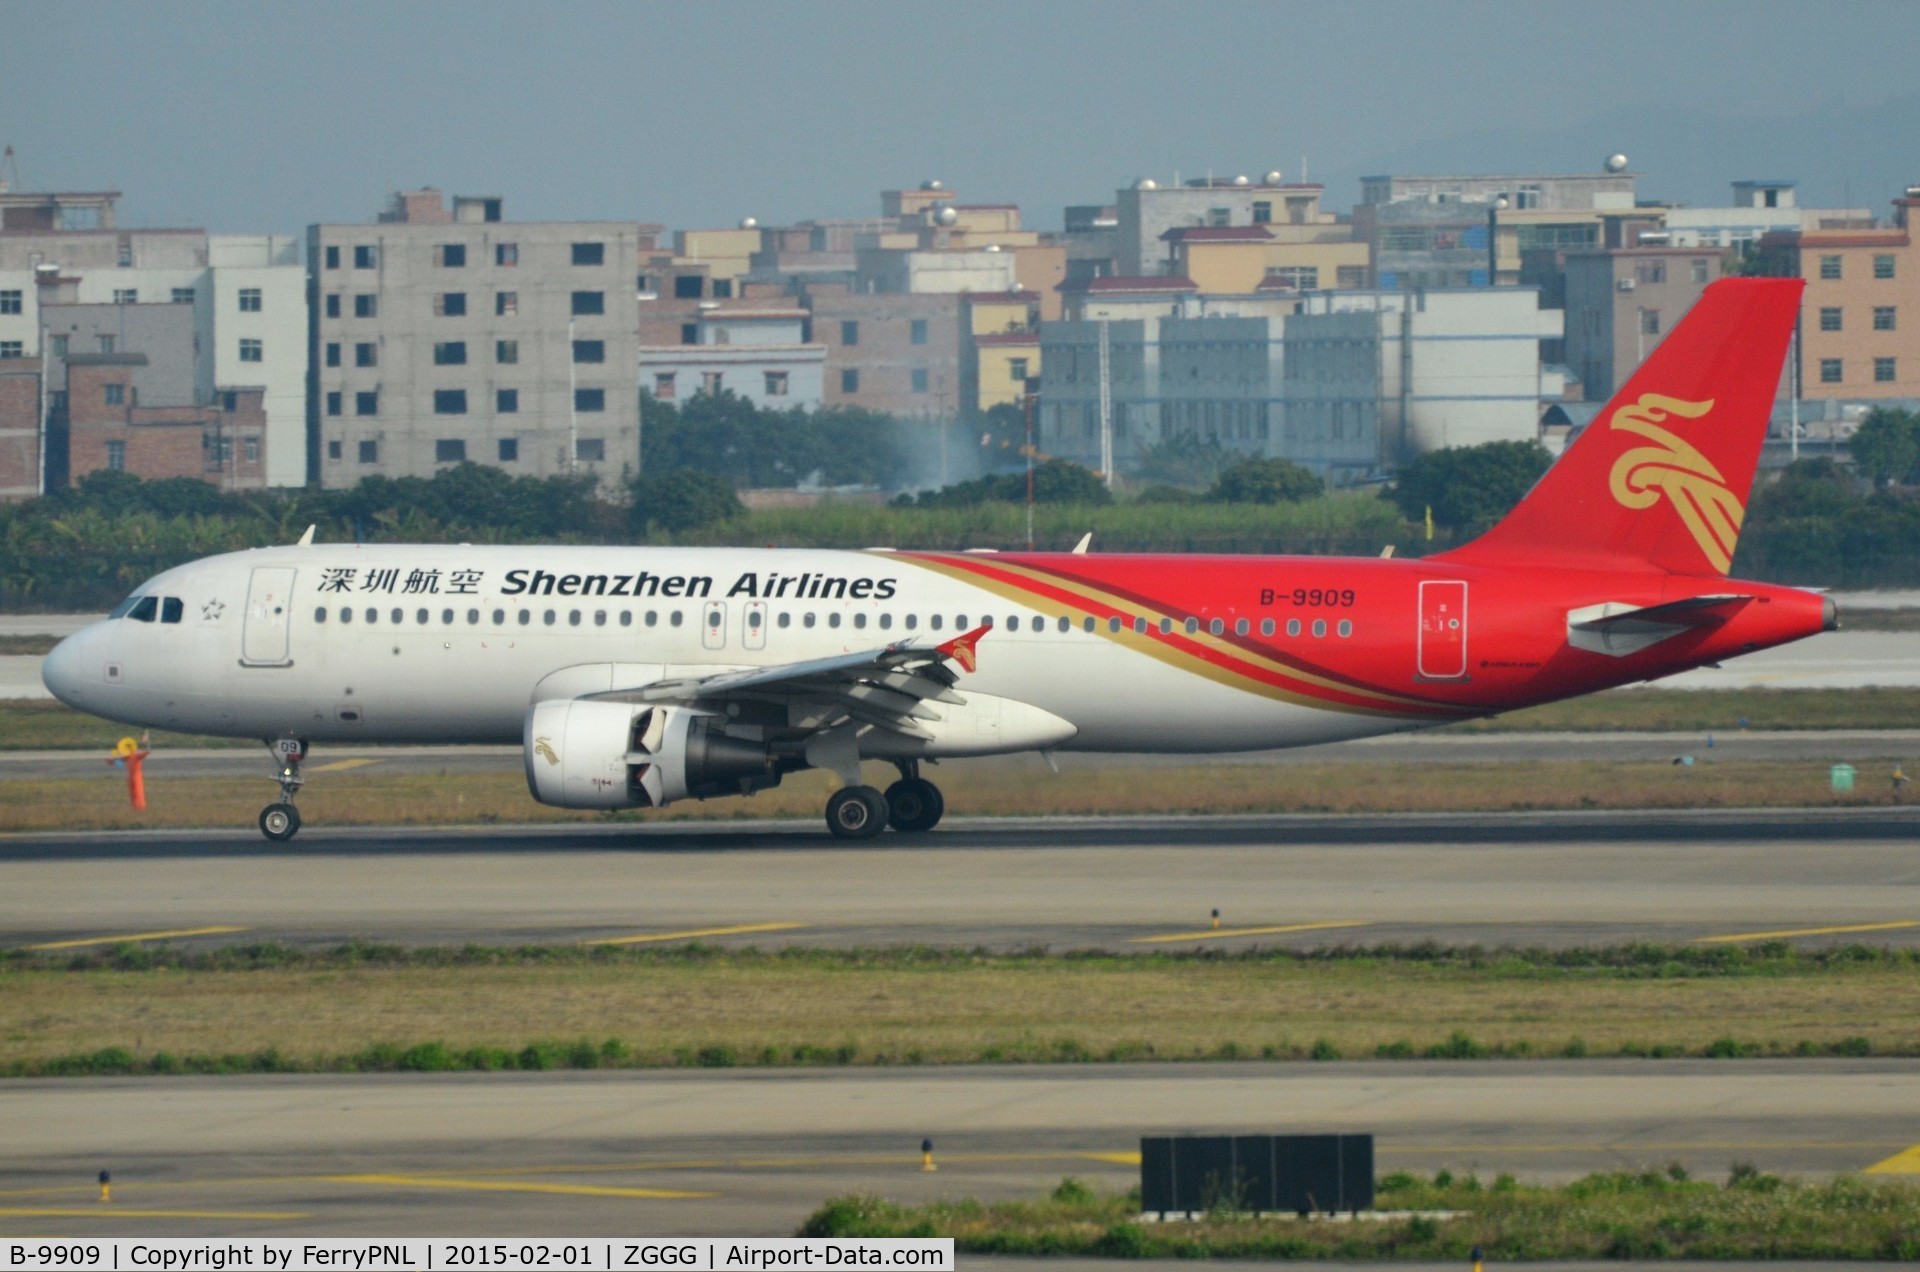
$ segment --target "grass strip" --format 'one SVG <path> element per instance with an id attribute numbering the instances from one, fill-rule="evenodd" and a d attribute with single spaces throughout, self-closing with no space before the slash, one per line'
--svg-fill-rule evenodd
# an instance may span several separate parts
<path id="1" fill-rule="evenodd" d="M 1503 1173 L 1490 1184 L 1442 1172 L 1430 1181 L 1399 1173 L 1379 1180 L 1376 1203 L 1384 1211 L 1413 1212 L 1402 1218 L 1352 1222 L 1250 1217 L 1222 1207 L 1194 1221 L 1140 1222 L 1138 1193 L 1106 1194 L 1068 1178 L 1043 1201 L 988 1203 L 952 1199 L 911 1207 L 864 1195 L 833 1198 L 807 1219 L 799 1235 L 819 1237 L 952 1236 L 959 1251 L 973 1254 L 1148 1258 L 1467 1260 L 1478 1246 L 1489 1261 L 1596 1258 L 1821 1259 L 1909 1260 L 1920 1257 L 1920 1186 L 1843 1177 L 1819 1185 L 1792 1181 L 1736 1164 L 1725 1184 L 1689 1179 L 1684 1168 L 1596 1174 L 1561 1186 L 1526 1185 Z"/>
<path id="2" fill-rule="evenodd" d="M 1691 767 L 1664 761 L 1322 762 L 1123 765 L 1073 764 L 1056 776 L 1028 757 L 981 760 L 941 768 L 940 780 L 951 814 L 1009 816 L 1163 814 L 1356 813 L 1863 806 L 1902 803 L 1891 783 L 1892 761 L 1880 772 L 1864 764 L 1854 792 L 1834 794 L 1825 761 L 1716 760 L 1702 748 Z M 533 802 L 517 772 L 382 773 L 377 766 L 318 778 L 302 791 L 300 805 L 307 823 L 319 826 L 698 821 L 780 818 L 816 820 L 837 779 L 816 770 L 796 774 L 779 788 L 758 794 L 609 814 L 547 808 Z M 273 794 L 264 760 L 260 778 L 148 776 L 146 812 L 128 808 L 121 771 L 102 764 L 98 777 L 0 781 L 0 832 L 248 827 Z"/>
<path id="3" fill-rule="evenodd" d="M 1548 1058 L 1920 1055 L 1920 956 L 1909 950 L 1848 949 L 1801 952 L 1777 944 L 1755 952 L 1726 947 L 1570 952 L 1384 950 L 1246 955 L 997 955 L 952 951 L 485 950 L 391 951 L 353 947 L 313 954 L 260 946 L 189 956 L 132 948 L 81 955 L 15 954 L 0 963 L 0 1074 L 20 1076 L 98 1073 L 1115 1062 L 1121 1061 Z"/>

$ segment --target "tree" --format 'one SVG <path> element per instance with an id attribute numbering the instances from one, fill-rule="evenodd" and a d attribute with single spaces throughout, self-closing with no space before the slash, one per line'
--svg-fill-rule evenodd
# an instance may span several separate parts
<path id="1" fill-rule="evenodd" d="M 989 502 L 1024 502 L 1026 495 L 1026 474 L 1022 471 L 988 476 L 911 496 L 904 495 L 894 501 L 897 506 L 953 508 L 977 506 Z M 1112 502 L 1112 495 L 1098 476 L 1089 469 L 1066 460 L 1055 458 L 1036 465 L 1034 472 L 1034 498 L 1036 503 L 1105 505 Z"/>
<path id="2" fill-rule="evenodd" d="M 1215 440 L 1201 438 L 1195 433 L 1185 433 L 1168 439 L 1148 448 L 1141 454 L 1136 475 L 1146 482 L 1202 489 L 1213 485 L 1232 459 L 1232 455 Z"/>
<path id="3" fill-rule="evenodd" d="M 744 514 L 745 510 L 730 483 L 709 473 L 683 469 L 645 475 L 633 481 L 630 525 L 639 532 L 655 526 L 673 533 L 693 531 Z"/>
<path id="4" fill-rule="evenodd" d="M 1325 483 L 1305 467 L 1282 458 L 1248 458 L 1240 461 L 1223 472 L 1210 493 L 1210 499 L 1221 502 L 1268 504 L 1295 502 L 1320 496 L 1325 490 Z"/>
<path id="5" fill-rule="evenodd" d="M 1920 415 L 1896 408 L 1876 408 L 1865 417 L 1849 441 L 1849 449 L 1859 470 L 1876 484 L 1908 484 L 1920 468 Z"/>
<path id="6" fill-rule="evenodd" d="M 1422 521 L 1430 507 L 1436 524 L 1452 529 L 1476 528 L 1492 524 L 1512 509 L 1548 469 L 1553 459 L 1537 442 L 1502 441 L 1429 452 L 1400 467 L 1394 486 L 1384 492 L 1410 521 Z"/>

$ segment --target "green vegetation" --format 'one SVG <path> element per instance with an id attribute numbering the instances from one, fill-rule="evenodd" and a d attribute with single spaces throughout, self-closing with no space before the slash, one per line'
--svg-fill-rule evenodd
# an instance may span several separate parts
<path id="1" fill-rule="evenodd" d="M 1395 485 L 1386 493 L 1409 522 L 1422 522 L 1430 507 L 1435 525 L 1455 530 L 1479 530 L 1491 525 L 1512 508 L 1547 470 L 1553 459 L 1538 443 L 1494 442 L 1470 447 L 1452 448 L 1422 454 L 1401 467 Z"/>
<path id="2" fill-rule="evenodd" d="M 1185 953 L 1039 955 L 924 948 L 868 950 L 599 946 L 411 949 L 356 945 L 315 952 L 259 943 L 193 953 L 142 945 L 0 954 L 0 1075 L 548 1067 L 689 1067 L 1267 1060 L 1276 1062 L 1674 1057 L 1920 1056 L 1920 951 L 1857 946 L 1798 950 L 1784 943 L 1545 951 L 1380 947 L 1218 950 Z"/>
<path id="3" fill-rule="evenodd" d="M 1601 1258 L 1915 1259 L 1920 1256 L 1920 1186 L 1847 1177 L 1810 1185 L 1734 1165 L 1725 1184 L 1691 1180 L 1682 1168 L 1597 1174 L 1557 1187 L 1526 1185 L 1505 1174 L 1488 1184 L 1442 1171 L 1431 1181 L 1396 1173 L 1378 1181 L 1377 1204 L 1402 1216 L 1375 1222 L 1310 1221 L 1213 1211 L 1192 1222 L 1145 1223 L 1138 1220 L 1139 1194 L 1102 1193 L 1070 1179 L 1039 1201 L 990 1203 L 952 1199 L 911 1207 L 864 1195 L 835 1198 L 813 1213 L 799 1231 L 802 1236 L 952 1236 L 959 1251 L 978 1254 L 1142 1258 L 1453 1260 L 1464 1263 L 1478 1246 L 1489 1261 Z"/>
<path id="4" fill-rule="evenodd" d="M 1846 588 L 1907 585 L 1920 581 L 1920 500 L 1911 489 L 1876 487 L 1863 492 L 1859 482 L 1827 460 L 1803 460 L 1787 469 L 1778 480 L 1757 490 L 1749 503 L 1747 518 L 1732 570 L 1736 576 Z"/>

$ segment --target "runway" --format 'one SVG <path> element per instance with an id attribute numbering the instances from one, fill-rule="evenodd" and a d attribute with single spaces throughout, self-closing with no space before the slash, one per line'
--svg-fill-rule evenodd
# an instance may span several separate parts
<path id="1" fill-rule="evenodd" d="M 250 831 L 18 836 L 0 839 L 0 945 L 81 949 L 130 941 L 450 944 L 705 941 L 735 944 L 865 947 L 917 944 L 1014 950 L 1123 950 L 1398 944 L 1545 946 L 1779 939 L 1920 945 L 1920 809 L 1897 808 L 1735 812 L 1009 819 L 957 819 L 920 840 L 891 835 L 860 845 L 834 841 L 809 821 L 372 831 L 311 828 L 289 845 L 270 845 Z"/>
<path id="2" fill-rule="evenodd" d="M 1885 1163 L 1920 1141 L 1920 1067 L 1908 1062 L 1836 1061 L 1125 1065 L 878 1070 L 257 1077 L 19 1082 L 0 1087 L 0 1231 L 384 1235 L 788 1234 L 826 1197 L 859 1190 L 910 1201 L 940 1197 L 1031 1198 L 1070 1174 L 1121 1190 L 1136 1181 L 1139 1135 L 1256 1129 L 1374 1131 L 1380 1170 L 1511 1172 L 1542 1180 L 1677 1161 L 1703 1177 L 1721 1178 L 1736 1159 L 1773 1171 L 1815 1176 Z M 114 1210 L 92 1202 L 94 1176 L 112 1170 Z M 918 1170 L 921 1137 L 934 1140 L 938 1173 Z"/>

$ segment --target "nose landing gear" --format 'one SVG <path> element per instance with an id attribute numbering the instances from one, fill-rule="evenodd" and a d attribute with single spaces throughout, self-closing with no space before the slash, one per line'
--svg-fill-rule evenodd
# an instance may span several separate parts
<path id="1" fill-rule="evenodd" d="M 304 740 L 291 738 L 273 739 L 266 743 L 280 765 L 276 778 L 280 788 L 280 801 L 263 808 L 258 820 L 263 835 L 271 841 L 284 842 L 292 839 L 300 829 L 301 818 L 293 801 L 304 782 L 299 770 L 301 761 L 305 758 L 307 746 Z"/>

